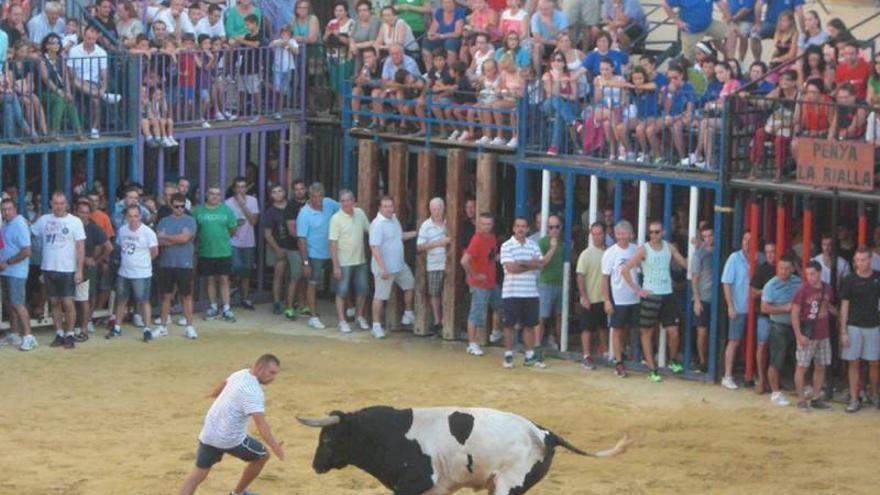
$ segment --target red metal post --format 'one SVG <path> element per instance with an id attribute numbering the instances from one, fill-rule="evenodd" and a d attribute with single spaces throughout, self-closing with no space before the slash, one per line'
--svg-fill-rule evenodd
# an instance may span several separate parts
<path id="1" fill-rule="evenodd" d="M 756 340 L 756 314 L 757 310 L 755 298 L 749 297 L 748 310 L 747 328 L 744 353 L 745 357 L 745 380 L 750 381 L 754 378 L 755 366 Z M 748 229 L 752 234 L 749 249 L 748 257 L 750 269 L 750 280 L 754 277 L 757 267 L 757 263 L 759 239 L 756 234 L 759 229 L 759 204 L 754 197 L 749 203 L 748 214 Z"/>
<path id="2" fill-rule="evenodd" d="M 785 199 L 781 194 L 777 196 L 776 207 L 776 239 L 777 253 L 780 258 L 787 253 L 787 246 L 785 234 Z"/>
<path id="3" fill-rule="evenodd" d="M 812 255 L 811 251 L 812 243 L 813 217 L 813 210 L 811 201 L 809 197 L 804 197 L 803 216 L 803 233 L 802 240 L 803 244 L 802 259 L 802 273 L 805 273 L 807 263 L 811 259 Z"/>
<path id="4" fill-rule="evenodd" d="M 858 241 L 857 246 L 859 247 L 866 246 L 868 241 L 867 237 L 868 233 L 868 222 L 866 214 L 865 207 L 864 203 L 860 201 L 858 204 L 858 235 L 857 239 Z"/>

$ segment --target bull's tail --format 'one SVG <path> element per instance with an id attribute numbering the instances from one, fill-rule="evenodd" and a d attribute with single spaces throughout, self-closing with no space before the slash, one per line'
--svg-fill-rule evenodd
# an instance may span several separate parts
<path id="1" fill-rule="evenodd" d="M 554 446 L 560 446 L 576 454 L 590 457 L 601 458 L 612 457 L 623 453 L 632 442 L 632 441 L 626 433 L 613 448 L 594 452 L 586 452 L 576 447 L 563 438 L 551 432 L 550 435 L 549 442 Z"/>

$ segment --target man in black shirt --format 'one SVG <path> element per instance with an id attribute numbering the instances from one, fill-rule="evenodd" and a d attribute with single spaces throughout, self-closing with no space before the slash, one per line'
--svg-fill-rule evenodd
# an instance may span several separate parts
<path id="1" fill-rule="evenodd" d="M 880 301 L 880 272 L 873 271 L 871 267 L 871 251 L 865 247 L 859 247 L 854 258 L 856 271 L 846 276 L 843 280 L 841 288 L 840 335 L 841 358 L 848 363 L 848 372 L 850 400 L 845 412 L 854 413 L 861 408 L 860 393 L 864 386 L 860 381 L 861 360 L 868 361 L 869 371 L 871 398 L 876 406 L 880 408 L 880 398 L 878 398 L 878 382 L 880 382 L 880 314 L 878 314 L 878 301 Z"/>
<path id="2" fill-rule="evenodd" d="M 288 263 L 289 253 L 297 249 L 297 238 L 289 232 L 287 215 L 290 203 L 286 198 L 286 193 L 280 185 L 275 185 L 270 192 L 272 204 L 265 213 L 264 220 L 263 236 L 268 246 L 274 251 L 276 258 L 273 273 L 273 283 L 272 287 L 273 299 L 273 314 L 279 314 L 283 312 L 282 292 L 284 285 L 284 278 L 288 270 Z M 296 281 L 293 277 L 295 273 L 293 267 L 290 267 L 290 283 L 295 285 Z M 298 215 L 298 207 L 292 205 L 289 213 L 293 214 L 293 209 Z M 293 292 L 289 288 L 288 293 Z"/>
<path id="3" fill-rule="evenodd" d="M 758 311 L 757 324 L 757 351 L 756 356 L 758 377 L 755 383 L 755 392 L 759 394 L 765 393 L 767 384 L 766 373 L 768 362 L 768 351 L 767 342 L 770 330 L 770 321 L 768 315 L 760 311 L 760 302 L 755 306 Z M 764 246 L 765 262 L 757 267 L 751 282 L 752 296 L 760 301 L 764 287 L 776 274 L 776 266 L 777 256 L 775 243 L 767 242 Z"/>
<path id="4" fill-rule="evenodd" d="M 466 249 L 469 246 L 471 239 L 476 233 L 476 200 L 473 198 L 468 198 L 465 203 L 465 218 L 462 230 L 461 246 Z"/>
<path id="5" fill-rule="evenodd" d="M 84 249 L 83 280 L 76 288 L 75 301 L 78 307 L 77 316 L 77 324 L 74 330 L 74 336 L 78 342 L 87 341 L 89 334 L 94 332 L 94 327 L 91 321 L 92 309 L 89 301 L 97 295 L 98 281 L 96 275 L 96 266 L 106 260 L 114 249 L 112 244 L 102 229 L 95 223 L 91 219 L 93 205 L 88 199 L 82 198 L 77 202 L 76 209 L 77 215 L 82 221 L 86 237 Z"/>
<path id="6" fill-rule="evenodd" d="M 28 40 L 28 33 L 26 25 L 24 21 L 25 17 L 24 11 L 20 5 L 13 5 L 10 9 L 6 19 L 0 22 L 0 28 L 7 34 L 8 42 L 8 47 L 14 47 L 22 39 Z"/>

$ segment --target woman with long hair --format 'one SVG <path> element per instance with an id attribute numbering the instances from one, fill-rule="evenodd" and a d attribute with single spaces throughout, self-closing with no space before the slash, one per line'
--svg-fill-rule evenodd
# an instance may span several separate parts
<path id="1" fill-rule="evenodd" d="M 501 14 L 499 25 L 499 30 L 501 38 L 505 39 L 508 34 L 512 32 L 518 34 L 521 39 L 528 39 L 530 35 L 529 30 L 530 17 L 528 12 L 522 8 L 523 0 L 507 0 L 507 7 Z"/>
<path id="2" fill-rule="evenodd" d="M 578 98 L 582 99 L 586 96 L 589 86 L 587 79 L 586 71 L 583 67 L 584 54 L 578 49 L 573 47 L 570 36 L 567 32 L 562 32 L 558 34 L 556 39 L 557 45 L 556 51 L 562 53 L 566 59 L 566 64 L 569 71 L 578 80 Z"/>
<path id="3" fill-rule="evenodd" d="M 829 39 L 829 35 L 822 28 L 821 20 L 818 13 L 814 10 L 809 10 L 804 17 L 804 32 L 800 33 L 798 40 L 798 54 L 803 53 L 808 47 L 815 46 L 821 47 Z"/>
<path id="4" fill-rule="evenodd" d="M 787 70 L 781 74 L 777 88 L 767 94 L 766 98 L 762 103 L 770 108 L 770 115 L 762 126 L 757 126 L 750 154 L 750 159 L 753 168 L 752 175 L 755 175 L 755 167 L 764 161 L 765 153 L 765 144 L 768 140 L 772 140 L 775 158 L 775 180 L 780 181 L 786 163 L 793 133 L 795 120 L 794 115 L 799 93 L 797 82 L 797 73 L 793 70 Z"/>
<path id="5" fill-rule="evenodd" d="M 871 74 L 868 79 L 867 90 L 867 104 L 875 106 L 880 106 L 880 53 L 874 55 L 872 62 Z"/>
<path id="6" fill-rule="evenodd" d="M 830 125 L 832 100 L 827 93 L 822 78 L 811 78 L 804 83 L 803 96 L 798 102 L 795 112 L 795 135 L 804 137 L 817 138 L 826 138 Z M 792 146 L 794 154 L 795 142 Z"/>
<path id="7" fill-rule="evenodd" d="M 629 115 L 625 122 L 618 123 L 615 129 L 617 138 L 625 152 L 624 157 L 626 161 L 636 161 L 640 163 L 649 163 L 658 151 L 655 140 L 651 140 L 649 148 L 646 130 L 649 126 L 653 126 L 659 112 L 656 84 L 650 81 L 648 74 L 640 65 L 633 68 L 630 74 L 630 79 L 626 86 L 629 90 L 629 100 L 636 108 L 635 114 Z M 637 156 L 633 154 L 629 138 L 629 131 L 634 131 L 639 145 L 639 152 Z"/>
<path id="8" fill-rule="evenodd" d="M 82 121 L 77 107 L 74 103 L 70 73 L 63 58 L 61 39 L 56 33 L 50 33 L 41 42 L 41 53 L 40 74 L 49 109 L 50 127 L 53 134 L 59 134 L 69 132 L 79 135 L 82 133 Z M 62 127 L 65 121 L 69 122 L 69 126 Z"/>
<path id="9" fill-rule="evenodd" d="M 117 4 L 116 15 L 116 30 L 122 44 L 129 48 L 134 47 L 137 35 L 144 33 L 144 26 L 134 6 L 130 0 L 125 0 Z"/>
<path id="10" fill-rule="evenodd" d="M 551 156 L 557 155 L 561 149 L 564 129 L 575 122 L 574 105 L 577 98 L 577 79 L 573 78 L 567 67 L 565 57 L 561 52 L 553 51 L 550 60 L 550 68 L 542 77 L 545 100 L 542 105 L 545 119 L 553 119 L 550 143 L 546 153 Z"/>
<path id="11" fill-rule="evenodd" d="M 623 121 L 623 110 L 626 106 L 627 95 L 624 90 L 626 82 L 622 77 L 614 73 L 614 62 L 608 58 L 603 58 L 599 67 L 599 73 L 593 80 L 594 113 L 595 120 L 604 130 L 605 138 L 609 145 L 609 158 L 613 159 L 626 160 L 626 150 L 617 142 L 615 130 L 617 125 Z"/>
<path id="12" fill-rule="evenodd" d="M 353 65 L 353 53 L 349 50 L 354 22 L 348 15 L 348 3 L 344 0 L 338 0 L 334 6 L 334 18 L 327 24 L 323 38 L 323 42 L 327 49 L 328 72 L 331 90 L 337 94 L 337 100 L 338 108 L 342 109 L 342 102 L 343 96 L 342 91 L 344 82 L 351 77 Z"/>
<path id="13" fill-rule="evenodd" d="M 703 117 L 700 123 L 699 141 L 691 162 L 698 168 L 715 168 L 719 165 L 713 155 L 713 151 L 716 133 L 722 127 L 722 112 L 726 98 L 732 95 L 741 85 L 740 81 L 731 77 L 731 71 L 730 66 L 722 62 L 717 62 L 714 68 L 716 80 L 721 84 L 721 89 L 716 100 L 705 103 Z"/>
<path id="14" fill-rule="evenodd" d="M 775 50 L 773 55 L 769 63 L 770 69 L 775 69 L 783 66 L 793 61 L 797 55 L 798 30 L 794 15 L 791 11 L 783 11 L 779 16 L 777 21 L 776 30 L 773 38 Z"/>
<path id="15" fill-rule="evenodd" d="M 34 91 L 36 70 L 35 65 L 30 57 L 30 41 L 21 38 L 14 46 L 9 56 L 9 61 L 7 65 L 8 80 L 11 82 L 14 93 L 22 104 L 25 118 L 31 130 L 31 137 L 34 142 L 40 141 L 40 136 L 48 136 L 45 113 L 39 98 Z"/>
<path id="16" fill-rule="evenodd" d="M 816 78 L 820 79 L 824 79 L 826 75 L 826 63 L 820 46 L 809 45 L 802 56 L 801 63 L 797 64 L 798 76 L 798 86 L 803 88 L 808 80 Z"/>

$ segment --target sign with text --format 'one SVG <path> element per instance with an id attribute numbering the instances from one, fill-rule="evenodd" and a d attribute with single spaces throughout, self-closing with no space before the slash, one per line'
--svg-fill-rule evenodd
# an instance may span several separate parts
<path id="1" fill-rule="evenodd" d="M 868 191 L 874 189 L 874 144 L 862 141 L 842 141 L 808 138 L 797 138 L 796 143 L 797 182 L 818 187 Z"/>

